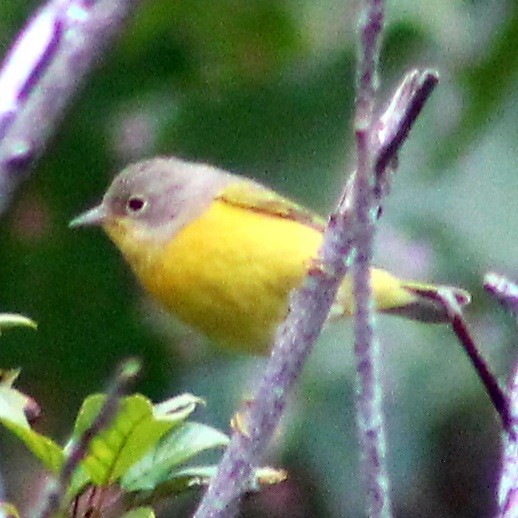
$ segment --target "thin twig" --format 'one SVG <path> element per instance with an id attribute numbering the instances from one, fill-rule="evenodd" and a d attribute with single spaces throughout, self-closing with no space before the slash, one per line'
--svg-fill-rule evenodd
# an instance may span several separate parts
<path id="1" fill-rule="evenodd" d="M 514 418 L 510 424 L 512 432 L 505 435 L 503 440 L 504 444 L 504 449 L 502 463 L 502 470 L 498 492 L 498 505 L 499 511 L 498 516 L 502 518 L 513 518 L 517 516 L 518 504 L 518 417 L 518 365 L 517 363 L 508 385 L 509 401 L 509 415 Z"/>
<path id="2" fill-rule="evenodd" d="M 354 268 L 354 298 L 356 306 L 355 323 L 355 349 L 357 379 L 356 420 L 359 439 L 363 474 L 367 491 L 367 515 L 373 517 L 387 517 L 391 516 L 389 481 L 385 458 L 386 446 L 380 372 L 380 345 L 375 332 L 370 267 L 372 261 L 376 207 L 374 187 L 375 183 L 374 136 L 374 112 L 378 87 L 378 75 L 379 49 L 384 20 L 384 0 L 365 0 L 363 11 L 360 15 L 359 31 L 357 87 L 355 129 L 358 162 L 355 180 L 352 189 L 356 235 L 356 252 Z"/>
<path id="3" fill-rule="evenodd" d="M 497 379 L 479 350 L 475 342 L 463 317 L 461 308 L 453 293 L 447 289 L 440 289 L 434 292 L 422 293 L 422 296 L 427 296 L 442 303 L 446 310 L 453 329 L 464 350 L 468 356 L 492 403 L 500 418 L 504 428 L 508 433 L 512 433 L 512 424 L 513 420 L 510 411 L 508 398 L 504 390 L 500 385 Z"/>
<path id="4" fill-rule="evenodd" d="M 410 130 L 415 122 L 425 103 L 439 82 L 439 75 L 437 71 L 431 70 L 421 71 L 416 69 L 406 75 L 404 80 L 398 88 L 383 114 L 375 123 L 374 137 L 379 147 L 375 154 L 376 179 L 375 198 L 380 200 L 388 191 L 390 178 L 387 172 L 389 168 L 397 166 L 397 153 L 408 136 Z M 351 192 L 356 176 L 356 171 L 350 177 L 342 195 L 341 203 L 345 203 L 352 198 Z"/>
<path id="5" fill-rule="evenodd" d="M 503 450 L 502 469 L 498 492 L 498 516 L 502 518 L 513 518 L 517 516 L 518 504 L 518 364 L 516 364 L 508 384 L 507 392 L 508 420 L 510 420 L 507 432 L 503 439 Z M 513 312 L 518 317 L 518 285 L 497 273 L 487 273 L 484 279 L 484 288 L 490 293 L 507 309 Z"/>
<path id="6" fill-rule="evenodd" d="M 57 128 L 66 108 L 87 74 L 99 61 L 101 55 L 138 5 L 141 0 L 49 0 L 28 22 L 9 51 L 0 70 L 0 184 L 0 215 L 4 213 L 16 188 L 27 175 L 29 169 L 39 157 Z"/>
<path id="7" fill-rule="evenodd" d="M 400 89 L 393 98 L 392 102 L 393 106 L 389 106 L 385 113 L 379 120 L 380 127 L 377 127 L 375 132 L 382 143 L 377 155 L 376 164 L 376 175 L 379 176 L 385 174 L 386 169 L 397 154 L 397 152 L 407 138 L 409 133 L 425 103 L 437 85 L 439 80 L 439 75 L 437 71 L 428 70 L 425 75 L 416 70 L 407 76 L 407 81 L 403 82 Z M 406 110 L 404 106 L 400 106 L 410 95 L 412 98 L 412 110 Z M 394 131 L 394 126 L 398 129 L 391 139 L 385 139 L 383 134 L 387 131 Z M 402 117 L 398 120 L 391 120 L 396 113 Z"/>
<path id="8" fill-rule="evenodd" d="M 140 369 L 140 361 L 130 358 L 122 363 L 117 372 L 106 393 L 105 400 L 97 416 L 90 426 L 70 445 L 58 480 L 51 487 L 45 499 L 44 507 L 37 516 L 41 518 L 50 518 L 63 507 L 66 493 L 75 470 L 88 452 L 91 440 L 110 424 L 117 415 L 120 398 L 127 392 L 130 385 L 135 379 Z"/>
<path id="9" fill-rule="evenodd" d="M 217 474 L 213 479 L 195 515 L 196 518 L 220 518 L 234 516 L 243 493 L 251 480 L 253 467 L 258 465 L 285 408 L 288 394 L 300 375 L 306 359 L 324 323 L 342 278 L 350 264 L 354 250 L 352 228 L 354 218 L 349 207 L 347 198 L 343 194 L 337 211 L 330 216 L 319 253 L 302 286 L 291 295 L 288 315 L 277 331 L 272 351 L 264 373 L 259 381 L 256 389 L 251 392 L 254 396 L 241 412 L 243 427 L 234 431 L 231 441 L 219 465 Z M 384 116 L 383 135 L 377 134 L 377 144 L 374 154 L 377 161 L 381 150 L 390 147 L 392 140 L 399 139 L 399 145 L 392 147 L 392 154 L 387 163 L 394 159 L 403 142 L 399 137 L 401 121 L 409 120 L 408 114 L 417 112 L 415 103 L 426 77 L 435 74 L 427 70 L 422 72 L 414 71 L 407 75 L 395 95 L 397 99 L 390 104 Z M 385 181 L 385 176 L 380 174 L 378 184 Z M 380 198 L 375 201 L 380 202 L 384 189 L 378 191 Z"/>
<path id="10" fill-rule="evenodd" d="M 497 379 L 479 350 L 471 335 L 462 315 L 461 309 L 454 295 L 447 290 L 439 290 L 435 292 L 421 294 L 440 301 L 446 309 L 454 331 L 456 335 L 472 363 L 491 401 L 501 420 L 505 434 L 503 439 L 504 443 L 503 466 L 499 487 L 498 516 L 502 518 L 517 517 L 518 501 L 518 366 L 516 366 L 508 384 L 507 393 L 500 385 Z M 518 306 L 518 286 L 499 275 L 490 273 L 485 276 L 484 287 L 502 304 L 516 313 Z"/>

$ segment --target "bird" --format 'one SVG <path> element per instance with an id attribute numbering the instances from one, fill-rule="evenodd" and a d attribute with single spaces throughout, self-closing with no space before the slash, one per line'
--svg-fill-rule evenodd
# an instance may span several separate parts
<path id="1" fill-rule="evenodd" d="M 289 293 L 301 284 L 313 262 L 321 243 L 326 221 L 320 216 L 258 182 L 204 163 L 187 161 L 176 157 L 156 157 L 130 164 L 115 177 L 98 205 L 72 220 L 69 227 L 98 225 L 102 228 L 120 251 L 144 289 L 178 319 L 226 349 L 259 355 L 268 353 L 276 328 L 287 314 Z M 470 293 L 460 288 L 403 280 L 383 269 L 372 267 L 370 271 L 374 304 L 377 311 L 427 323 L 447 322 L 447 311 L 439 299 L 433 300 L 429 297 L 440 288 L 450 289 L 460 306 L 470 303 Z M 340 285 L 330 314 L 334 320 L 354 314 L 353 281 L 349 272 Z"/>

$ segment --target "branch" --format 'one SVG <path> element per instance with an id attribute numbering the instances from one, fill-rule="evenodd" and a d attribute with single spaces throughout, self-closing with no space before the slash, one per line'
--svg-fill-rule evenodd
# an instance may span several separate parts
<path id="1" fill-rule="evenodd" d="M 49 0 L 29 21 L 8 53 L 0 70 L 0 201 L 0 215 L 4 213 L 17 186 L 27 177 L 29 169 L 40 156 L 59 125 L 65 109 L 87 74 L 98 62 L 103 52 L 124 25 L 129 16 L 139 4 L 141 0 Z"/>
<path id="2" fill-rule="evenodd" d="M 507 518 L 515 517 L 518 507 L 518 428 L 517 424 L 518 410 L 518 366 L 516 366 L 508 385 L 509 401 L 509 409 L 510 415 L 514 418 L 511 424 L 511 432 L 505 435 L 503 441 L 504 445 L 502 474 L 500 479 L 498 493 L 498 506 L 499 510 L 498 517 Z"/>
<path id="3" fill-rule="evenodd" d="M 385 458 L 386 454 L 386 444 L 380 373 L 380 345 L 375 333 L 373 304 L 370 269 L 372 259 L 376 213 L 375 190 L 376 172 L 373 147 L 375 143 L 374 111 L 378 86 L 377 73 L 380 43 L 384 19 L 384 0 L 366 0 L 360 18 L 360 43 L 358 51 L 358 67 L 355 130 L 358 164 L 355 178 L 351 191 L 355 217 L 355 237 L 356 253 L 354 266 L 355 336 L 354 348 L 356 360 L 356 421 L 359 439 L 363 475 L 367 492 L 367 514 L 372 517 L 391 516 L 389 481 Z"/>
<path id="4" fill-rule="evenodd" d="M 302 286 L 291 294 L 288 316 L 277 330 L 272 351 L 265 370 L 253 394 L 253 398 L 239 414 L 244 425 L 234 432 L 230 443 L 219 465 L 217 474 L 213 479 L 195 515 L 196 518 L 222 518 L 234 515 L 242 495 L 251 479 L 253 467 L 258 465 L 283 413 L 289 393 L 300 375 L 307 357 L 324 323 L 341 281 L 347 270 L 354 251 L 352 224 L 354 220 L 346 195 L 347 185 L 337 209 L 330 217 L 317 258 L 313 263 Z M 377 163 L 381 153 L 390 148 L 387 163 L 392 163 L 404 141 L 401 137 L 401 124 L 414 119 L 422 106 L 423 87 L 427 88 L 430 95 L 429 83 L 438 81 L 434 72 L 416 70 L 406 76 L 385 113 L 376 124 L 377 131 L 374 158 Z M 381 187 L 387 180 L 386 174 L 379 174 L 376 184 L 377 203 L 381 203 L 381 196 L 387 190 Z"/>
<path id="5" fill-rule="evenodd" d="M 480 352 L 476 344 L 462 315 L 462 310 L 453 293 L 446 289 L 440 289 L 435 293 L 429 293 L 430 298 L 440 301 L 447 311 L 453 330 L 469 358 L 502 422 L 503 428 L 510 433 L 512 433 L 512 420 L 509 407 L 509 402 L 506 394 L 485 359 Z M 428 295 L 423 293 L 423 297 Z"/>
<path id="6" fill-rule="evenodd" d="M 498 516 L 504 518 L 514 517 L 518 508 L 518 364 L 516 364 L 508 384 L 506 405 L 508 422 L 507 433 L 503 438 L 504 448 L 502 464 L 502 471 L 499 483 L 498 496 Z M 502 276 L 494 273 L 487 273 L 484 279 L 484 288 L 490 293 L 507 309 L 511 310 L 516 318 L 518 314 L 518 285 Z"/>

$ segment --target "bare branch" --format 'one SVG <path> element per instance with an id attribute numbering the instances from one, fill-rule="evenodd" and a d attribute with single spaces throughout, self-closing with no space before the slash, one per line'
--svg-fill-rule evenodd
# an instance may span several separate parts
<path id="1" fill-rule="evenodd" d="M 357 376 L 356 403 L 356 421 L 360 447 L 362 470 L 367 492 L 367 514 L 372 517 L 391 516 L 389 481 L 385 460 L 386 445 L 380 374 L 380 345 L 375 333 L 373 303 L 370 272 L 373 251 L 374 225 L 377 216 L 374 186 L 376 182 L 374 153 L 375 137 L 374 112 L 378 87 L 377 73 L 380 43 L 384 20 L 384 0 L 366 0 L 360 17 L 359 30 L 358 67 L 355 130 L 358 166 L 351 192 L 355 218 L 355 239 L 356 253 L 354 267 L 354 298 L 356 306 L 355 321 L 355 350 Z"/>
<path id="2" fill-rule="evenodd" d="M 502 422 L 504 428 L 508 433 L 512 433 L 512 417 L 510 411 L 508 398 L 504 390 L 499 384 L 497 379 L 479 350 L 475 342 L 463 317 L 461 308 L 453 293 L 446 289 L 440 289 L 436 291 L 428 293 L 421 292 L 422 297 L 427 296 L 432 299 L 439 300 L 446 310 L 453 329 L 457 337 L 469 358 Z"/>
<path id="3" fill-rule="evenodd" d="M 21 32 L 12 48 L 8 53 L 0 70 L 0 89 L 2 96 L 0 103 L 0 215 L 4 213 L 17 186 L 27 177 L 29 169 L 39 157 L 55 132 L 68 105 L 90 69 L 98 63 L 102 53 L 123 26 L 129 16 L 139 4 L 141 0 L 49 0 L 32 18 Z"/>
<path id="4" fill-rule="evenodd" d="M 289 314 L 277 331 L 272 352 L 264 373 L 253 391 L 253 400 L 247 404 L 240 414 L 245 427 L 234 431 L 231 441 L 220 463 L 217 474 L 212 481 L 196 513 L 196 518 L 222 518 L 234 515 L 241 497 L 251 478 L 253 466 L 257 466 L 269 442 L 286 406 L 288 394 L 300 375 L 306 359 L 324 323 L 341 281 L 350 264 L 354 250 L 352 227 L 354 218 L 344 191 L 338 208 L 330 217 L 318 256 L 303 285 L 291 295 Z M 395 121 L 408 121 L 416 111 L 416 100 L 422 105 L 420 94 L 429 77 L 435 77 L 432 71 L 414 71 L 406 76 L 396 95 L 398 102 L 391 102 L 388 110 L 376 124 L 376 128 L 383 127 L 382 134 L 378 133 L 373 158 L 378 161 L 380 150 L 393 149 L 387 160 L 388 164 L 395 158 L 404 140 L 400 138 L 400 129 Z M 380 203 L 383 189 L 379 187 L 386 179 L 384 174 L 379 174 L 376 186 L 379 197 L 375 202 Z"/>

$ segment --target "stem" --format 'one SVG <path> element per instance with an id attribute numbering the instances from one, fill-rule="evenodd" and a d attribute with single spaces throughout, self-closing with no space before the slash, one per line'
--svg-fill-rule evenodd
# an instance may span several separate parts
<path id="1" fill-rule="evenodd" d="M 504 428 L 508 433 L 512 433 L 512 418 L 507 395 L 503 388 L 499 384 L 497 379 L 479 350 L 462 315 L 461 309 L 453 293 L 446 289 L 439 289 L 436 293 L 422 294 L 439 301 L 444 305 L 448 314 L 453 330 L 469 358 L 502 422 Z"/>
<path id="2" fill-rule="evenodd" d="M 374 313 L 370 274 L 373 250 L 374 228 L 377 207 L 373 188 L 375 184 L 375 163 L 373 149 L 375 133 L 373 115 L 378 87 L 377 72 L 380 42 L 383 27 L 384 9 L 383 0 L 366 0 L 360 18 L 360 43 L 359 48 L 355 130 L 358 160 L 356 176 L 352 189 L 353 204 L 356 217 L 356 253 L 354 273 L 354 297 L 356 305 L 355 324 L 355 353 L 357 364 L 357 378 L 356 419 L 359 438 L 363 473 L 367 491 L 367 514 L 372 517 L 387 517 L 391 516 L 389 481 L 385 458 L 386 444 L 382 403 L 382 391 L 380 375 L 380 344 L 375 334 Z"/>

